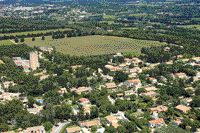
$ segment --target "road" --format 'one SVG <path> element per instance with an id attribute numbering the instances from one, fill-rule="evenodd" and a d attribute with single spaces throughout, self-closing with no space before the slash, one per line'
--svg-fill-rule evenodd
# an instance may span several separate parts
<path id="1" fill-rule="evenodd" d="M 59 126 L 55 127 L 57 126 L 53 126 L 51 133 L 59 133 L 63 127 L 67 124 L 69 124 L 69 122 L 64 122 L 66 123 L 58 123 Z"/>

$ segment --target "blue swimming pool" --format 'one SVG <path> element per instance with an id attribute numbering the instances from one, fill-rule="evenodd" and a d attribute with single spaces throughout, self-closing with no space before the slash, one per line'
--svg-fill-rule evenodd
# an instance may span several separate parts
<path id="1" fill-rule="evenodd" d="M 97 133 L 104 133 L 105 129 L 106 128 L 101 128 L 97 130 Z"/>
<path id="2" fill-rule="evenodd" d="M 37 102 L 43 103 L 43 100 L 40 99 L 36 101 L 39 101 Z"/>
<path id="3" fill-rule="evenodd" d="M 78 110 L 78 108 L 76 107 L 73 108 L 76 110 Z"/>

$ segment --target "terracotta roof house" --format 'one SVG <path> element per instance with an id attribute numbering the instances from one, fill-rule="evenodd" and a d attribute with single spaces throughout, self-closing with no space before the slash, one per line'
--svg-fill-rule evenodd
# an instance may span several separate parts
<path id="1" fill-rule="evenodd" d="M 195 91 L 195 88 L 191 87 L 187 87 L 187 88 L 184 89 L 186 90 L 190 90 Z"/>
<path id="2" fill-rule="evenodd" d="M 72 127 L 66 128 L 66 133 L 78 133 L 82 131 L 82 129 L 78 126 L 74 127 Z"/>
<path id="3" fill-rule="evenodd" d="M 76 93 L 81 94 L 82 92 L 87 93 L 88 93 L 93 89 L 90 87 L 79 87 L 76 91 Z"/>
<path id="4" fill-rule="evenodd" d="M 81 98 L 77 101 L 81 103 L 79 104 L 85 105 L 89 105 L 90 103 L 89 99 L 85 98 Z"/>
<path id="5" fill-rule="evenodd" d="M 152 108 L 148 108 L 146 109 L 151 111 L 151 113 L 158 112 L 164 112 L 168 110 L 168 107 L 166 106 L 157 106 L 159 107 Z"/>
<path id="6" fill-rule="evenodd" d="M 144 96 L 155 97 L 160 94 L 156 93 L 157 92 L 148 92 L 146 93 L 141 93 L 141 96 Z"/>
<path id="7" fill-rule="evenodd" d="M 67 93 L 67 92 L 66 88 L 61 88 L 58 92 L 61 94 Z"/>
<path id="8" fill-rule="evenodd" d="M 135 73 L 133 73 L 129 75 L 128 74 L 129 78 L 136 79 L 137 79 L 137 74 Z"/>
<path id="9" fill-rule="evenodd" d="M 175 77 L 182 78 L 187 78 L 187 75 L 185 73 L 179 72 L 181 73 L 177 73 L 176 72 Z"/>
<path id="10" fill-rule="evenodd" d="M 136 88 L 140 88 L 142 85 L 140 79 L 135 79 L 131 80 L 126 80 L 124 83 L 126 86 Z"/>
<path id="11" fill-rule="evenodd" d="M 174 121 L 173 124 L 177 126 L 178 126 L 182 124 L 181 120 L 176 120 L 178 121 Z"/>
<path id="12" fill-rule="evenodd" d="M 157 79 L 156 79 L 152 77 L 148 77 L 148 79 L 152 84 L 156 84 L 157 83 Z"/>
<path id="13" fill-rule="evenodd" d="M 86 121 L 79 123 L 80 127 L 85 127 L 90 128 L 97 125 L 97 126 L 101 124 L 99 119 L 95 119 L 97 120 L 87 121 Z"/>
<path id="14" fill-rule="evenodd" d="M 111 115 L 107 116 L 105 118 L 111 125 L 112 122 L 117 123 L 118 121 L 116 117 L 117 116 Z"/>
<path id="15" fill-rule="evenodd" d="M 192 58 L 196 63 L 200 64 L 200 57 L 194 57 L 196 58 Z"/>
<path id="16" fill-rule="evenodd" d="M 154 86 L 145 88 L 144 87 L 145 91 L 145 92 L 149 92 L 159 90 Z"/>
<path id="17" fill-rule="evenodd" d="M 149 121 L 149 127 L 152 128 L 156 126 L 156 127 L 160 127 L 164 125 L 165 125 L 164 119 L 162 118 L 160 118 L 155 120 Z"/>
<path id="18" fill-rule="evenodd" d="M 175 110 L 182 111 L 180 112 L 188 113 L 189 110 L 191 110 L 191 107 L 189 107 L 182 105 L 177 105 L 175 108 Z"/>
<path id="19" fill-rule="evenodd" d="M 177 57 L 178 59 L 183 58 L 183 55 L 177 55 Z"/>
<path id="20" fill-rule="evenodd" d="M 0 89 L 4 87 L 2 86 L 4 85 L 5 88 L 7 88 L 11 85 L 12 86 L 18 85 L 16 84 L 12 81 L 6 81 L 2 83 L 4 84 L 3 85 L 0 83 Z"/>
<path id="21" fill-rule="evenodd" d="M 15 133 L 15 131 L 8 131 L 6 132 L 1 132 L 4 133 Z"/>
<path id="22" fill-rule="evenodd" d="M 27 128 L 21 132 L 26 133 L 46 133 L 44 126 L 34 126 L 36 127 L 31 127 Z"/>
<path id="23" fill-rule="evenodd" d="M 73 70 L 77 69 L 79 66 L 79 68 L 83 66 L 81 65 L 77 65 L 75 66 L 71 66 Z"/>
<path id="24" fill-rule="evenodd" d="M 117 87 L 115 83 L 114 82 L 112 83 L 105 83 L 105 87 L 107 87 L 109 89 L 117 89 Z"/>
<path id="25" fill-rule="evenodd" d="M 188 59 L 182 59 L 181 61 L 184 63 L 188 62 L 190 60 Z"/>
<path id="26" fill-rule="evenodd" d="M 167 65 L 172 65 L 173 63 L 173 61 L 171 60 L 167 62 L 164 63 Z"/>
<path id="27" fill-rule="evenodd" d="M 0 64 L 6 64 L 1 60 L 0 60 Z"/>
<path id="28" fill-rule="evenodd" d="M 120 127 L 120 125 L 114 122 L 111 123 L 111 125 L 116 129 L 119 125 Z"/>
<path id="29" fill-rule="evenodd" d="M 150 64 L 149 67 L 149 68 L 154 69 L 156 65 L 157 66 L 161 64 L 159 63 L 152 63 L 154 64 Z"/>

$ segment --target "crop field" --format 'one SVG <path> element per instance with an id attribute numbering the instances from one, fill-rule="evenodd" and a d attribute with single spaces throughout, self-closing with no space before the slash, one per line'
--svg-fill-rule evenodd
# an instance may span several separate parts
<path id="1" fill-rule="evenodd" d="M 8 45 L 15 44 L 9 40 L 1 40 L 0 42 L 0 46 L 3 45 Z"/>
<path id="2" fill-rule="evenodd" d="M 34 40 L 33 42 L 31 38 L 26 38 L 24 43 L 32 47 L 35 46 L 50 46 L 48 47 L 55 46 L 58 52 L 60 52 L 66 54 L 78 56 L 84 55 L 94 55 L 107 54 L 119 52 L 127 52 L 134 51 L 132 52 L 140 53 L 140 51 L 142 47 L 155 46 L 162 45 L 163 43 L 153 41 L 141 40 L 127 38 L 110 36 L 102 36 L 97 35 L 93 36 L 75 37 L 68 38 L 58 39 L 53 40 L 52 37 L 45 37 L 45 40 L 41 40 L 41 36 L 40 38 L 35 38 L 35 42 Z"/>
<path id="3" fill-rule="evenodd" d="M 4 34 L 0 34 L 0 36 L 6 35 L 10 36 L 9 35 L 17 36 L 15 35 L 24 35 L 33 34 L 42 33 L 51 32 L 55 32 L 59 30 L 57 29 L 54 29 L 50 30 L 43 30 L 37 31 L 23 32 L 9 33 Z M 70 30 L 72 29 L 66 28 L 64 29 L 58 29 L 61 31 Z"/>
<path id="4" fill-rule="evenodd" d="M 199 30 L 200 30 L 200 25 L 179 25 L 178 27 L 191 28 L 195 28 Z"/>

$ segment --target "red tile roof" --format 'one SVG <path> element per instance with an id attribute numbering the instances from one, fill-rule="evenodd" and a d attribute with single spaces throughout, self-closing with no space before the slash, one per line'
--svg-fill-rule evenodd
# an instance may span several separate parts
<path id="1" fill-rule="evenodd" d="M 159 124 L 160 124 L 164 123 L 164 119 L 162 118 L 161 118 L 154 120 L 148 122 L 151 124 L 156 124 L 154 123 Z"/>

